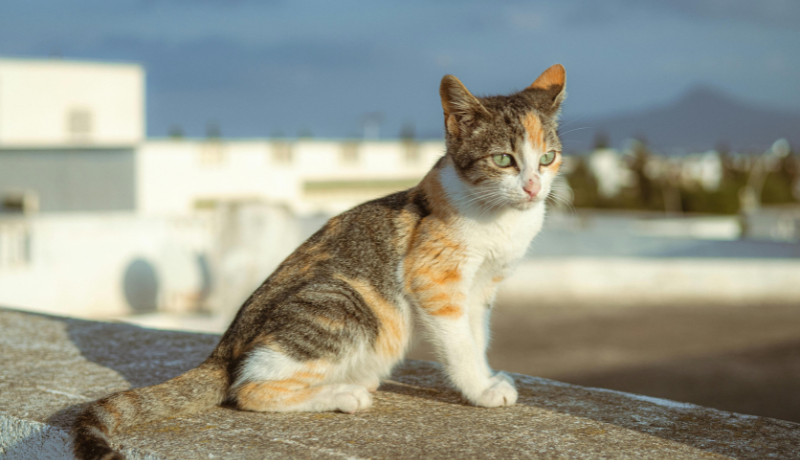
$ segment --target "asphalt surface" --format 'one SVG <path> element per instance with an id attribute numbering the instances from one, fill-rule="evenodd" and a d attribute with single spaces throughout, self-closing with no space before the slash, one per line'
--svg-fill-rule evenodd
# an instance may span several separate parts
<path id="1" fill-rule="evenodd" d="M 519 305 L 511 301 L 499 301 L 493 319 L 493 339 L 489 354 L 490 363 L 494 368 L 586 386 L 599 387 L 658 397 L 736 412 L 800 422 L 800 306 L 760 305 L 733 307 L 722 305 L 696 306 L 630 307 L 600 306 L 584 307 Z M 436 360 L 428 346 L 422 342 L 412 352 L 409 358 Z"/>

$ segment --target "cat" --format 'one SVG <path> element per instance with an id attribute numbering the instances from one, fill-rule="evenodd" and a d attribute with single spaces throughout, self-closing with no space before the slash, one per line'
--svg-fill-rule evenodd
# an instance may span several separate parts
<path id="1" fill-rule="evenodd" d="M 512 378 L 490 369 L 485 355 L 489 338 L 489 318 L 498 284 L 509 274 L 543 224 L 545 204 L 563 157 L 557 130 L 558 114 L 565 95 L 565 68 L 558 63 L 542 73 L 528 88 L 508 96 L 474 97 L 455 76 L 447 75 L 441 81 L 440 96 L 444 112 L 446 152 L 417 186 L 355 207 L 333 218 L 286 259 L 244 303 L 211 355 L 199 366 L 164 383 L 117 393 L 90 404 L 78 417 L 73 428 L 75 455 L 81 459 L 123 459 L 122 455 L 110 448 L 109 435 L 131 426 L 171 416 L 191 413 L 226 402 L 242 410 L 263 412 L 334 411 L 352 413 L 369 409 L 373 393 L 406 353 L 415 317 L 427 330 L 451 382 L 471 405 L 486 407 L 511 406 L 518 396 Z"/>

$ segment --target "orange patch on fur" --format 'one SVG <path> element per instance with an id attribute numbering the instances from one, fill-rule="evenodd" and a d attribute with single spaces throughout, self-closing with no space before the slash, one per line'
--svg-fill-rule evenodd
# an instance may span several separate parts
<path id="1" fill-rule="evenodd" d="M 242 385 L 236 389 L 236 400 L 239 407 L 244 410 L 259 411 L 278 411 L 307 401 L 316 395 L 322 387 L 314 386 L 322 382 L 326 375 L 325 373 L 316 372 L 312 370 L 319 367 L 318 363 L 312 362 L 306 366 L 306 370 L 297 372 L 289 378 L 280 380 L 261 382 L 253 382 Z"/>
<path id="2" fill-rule="evenodd" d="M 295 378 L 308 381 L 320 381 L 325 378 L 325 374 L 323 373 L 308 371 L 306 372 L 303 371 L 295 373 Z"/>
<path id="3" fill-rule="evenodd" d="M 564 67 L 560 64 L 555 64 L 544 71 L 528 88 L 533 89 L 538 89 L 547 90 L 554 86 L 559 87 L 563 87 L 565 83 L 566 75 Z"/>
<path id="4" fill-rule="evenodd" d="M 447 304 L 439 309 L 428 311 L 432 316 L 447 317 L 455 319 L 460 317 L 463 313 L 462 309 L 455 305 L 451 304 Z"/>
<path id="5" fill-rule="evenodd" d="M 504 276 L 503 276 L 497 275 L 499 276 L 495 276 L 492 278 L 492 282 L 497 283 L 499 283 L 503 281 L 504 280 Z"/>
<path id="6" fill-rule="evenodd" d="M 438 304 L 445 304 L 451 300 L 452 295 L 444 292 L 439 292 L 432 295 L 428 296 L 426 300 L 431 303 Z"/>
<path id="7" fill-rule="evenodd" d="M 387 300 L 377 289 L 366 281 L 349 279 L 336 274 L 335 277 L 349 284 L 359 293 L 375 314 L 379 322 L 379 331 L 375 345 L 375 349 L 379 355 L 388 358 L 398 358 L 403 354 L 407 341 L 408 332 L 404 317 L 398 308 Z"/>
<path id="8" fill-rule="evenodd" d="M 321 391 L 321 387 L 312 388 L 304 387 L 302 388 L 285 381 L 275 381 L 277 382 L 255 383 L 246 384 L 239 388 L 236 398 L 238 407 L 244 410 L 259 411 L 275 411 L 293 406 L 308 401 Z"/>
<path id="9" fill-rule="evenodd" d="M 535 151 L 544 152 L 548 151 L 545 139 L 543 127 L 541 121 L 537 115 L 533 113 L 529 113 L 522 119 L 522 123 L 526 130 L 529 142 Z"/>
<path id="10" fill-rule="evenodd" d="M 463 314 L 463 309 L 457 306 L 466 299 L 462 291 L 463 274 L 460 267 L 465 258 L 464 248 L 461 244 L 448 236 L 449 228 L 445 217 L 433 216 L 423 221 L 417 229 L 412 246 L 404 259 L 406 291 L 416 299 L 420 307 L 433 316 L 456 318 Z"/>

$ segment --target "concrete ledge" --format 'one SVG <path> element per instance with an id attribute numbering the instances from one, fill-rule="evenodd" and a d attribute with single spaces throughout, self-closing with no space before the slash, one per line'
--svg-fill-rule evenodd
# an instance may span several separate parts
<path id="1" fill-rule="evenodd" d="M 487 410 L 468 406 L 446 385 L 437 364 L 411 360 L 395 372 L 393 380 L 381 386 L 372 411 L 355 415 L 331 413 L 313 414 L 260 414 L 217 408 L 185 418 L 176 418 L 141 426 L 114 438 L 118 445 L 131 459 L 398 458 L 675 458 L 800 458 L 800 425 L 779 420 L 729 413 L 697 406 L 600 389 L 585 388 L 522 375 L 513 375 L 520 391 L 519 403 L 512 408 Z M 124 324 L 93 322 L 0 309 L 0 459 L 71 459 L 67 431 L 75 415 L 88 402 L 113 391 L 156 383 L 181 373 L 202 361 L 219 338 L 213 335 L 155 331 Z"/>
<path id="2" fill-rule="evenodd" d="M 717 305 L 740 306 L 756 304 L 800 305 L 800 262 L 796 259 L 764 259 L 620 258 L 571 258 L 543 258 L 525 259 L 511 277 L 503 283 L 500 292 L 501 299 L 535 303 L 560 304 L 649 306 L 677 304 L 688 305 Z"/>

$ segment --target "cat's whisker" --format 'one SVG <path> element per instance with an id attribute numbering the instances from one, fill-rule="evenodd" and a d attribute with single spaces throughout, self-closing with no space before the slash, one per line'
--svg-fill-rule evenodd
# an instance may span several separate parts
<path id="1" fill-rule="evenodd" d="M 468 205 L 473 203 L 477 201 L 484 201 L 492 199 L 497 196 L 502 194 L 502 192 L 497 190 L 489 190 L 467 201 L 463 202 L 464 205 Z"/>
<path id="2" fill-rule="evenodd" d="M 577 212 L 576 211 L 571 199 L 561 195 L 555 193 L 551 193 L 547 198 L 554 206 L 559 207 L 558 205 L 563 208 L 568 212 L 573 214 Z"/>
<path id="3" fill-rule="evenodd" d="M 471 200 L 464 201 L 463 204 L 466 205 L 489 198 L 493 196 L 498 192 L 494 191 L 487 191 L 487 192 L 479 195 L 470 199 Z"/>
<path id="4" fill-rule="evenodd" d="M 580 128 L 575 128 L 570 130 L 563 133 L 559 133 L 559 136 L 565 136 L 565 135 L 573 132 L 576 131 L 587 129 L 592 129 L 595 127 L 582 127 Z"/>
<path id="5" fill-rule="evenodd" d="M 578 117 L 567 122 L 560 126 L 561 129 L 586 117 L 586 115 L 585 114 Z"/>

